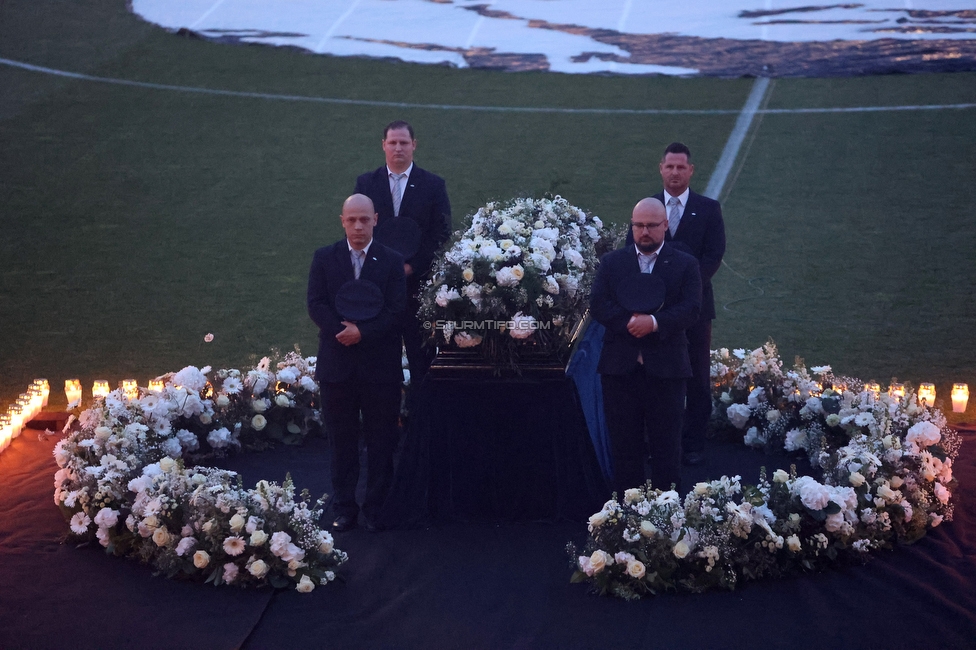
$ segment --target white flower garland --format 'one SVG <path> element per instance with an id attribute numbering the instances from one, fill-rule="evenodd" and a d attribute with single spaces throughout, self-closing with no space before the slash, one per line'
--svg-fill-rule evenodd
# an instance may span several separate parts
<path id="1" fill-rule="evenodd" d="M 917 540 L 929 529 L 952 519 L 952 464 L 958 453 L 961 440 L 938 409 L 921 404 L 909 386 L 903 396 L 874 393 L 856 379 L 833 377 L 829 365 L 812 369 L 815 379 L 800 362 L 786 373 L 773 343 L 752 351 L 724 349 L 712 352 L 712 377 L 715 388 L 717 424 L 738 430 L 746 445 L 805 452 L 813 467 L 822 469 L 822 480 L 779 469 L 768 480 L 764 471 L 757 486 L 742 486 L 738 476 L 698 484 L 683 499 L 677 492 L 638 486 L 607 502 L 589 521 L 590 537 L 581 556 L 572 545 L 567 546 L 575 567 L 573 582 L 590 582 L 597 591 L 630 599 L 667 590 L 703 591 L 715 587 L 733 589 L 741 579 L 775 577 L 828 567 L 843 559 L 865 559 L 871 550 Z"/>
<path id="2" fill-rule="evenodd" d="M 165 389 L 130 398 L 118 389 L 81 414 L 80 428 L 56 444 L 55 503 L 62 508 L 73 535 L 82 540 L 96 539 L 111 554 L 138 558 L 170 577 L 187 577 L 217 584 L 292 586 L 300 592 L 308 592 L 335 579 L 334 569 L 348 557 L 334 546 L 332 535 L 318 526 L 324 498 L 312 503 L 306 490 L 297 499 L 290 476 L 282 485 L 262 480 L 252 489 L 245 488 L 235 472 L 188 464 L 185 459 L 204 458 L 240 448 L 263 449 L 274 441 L 296 443 L 317 420 L 314 360 L 291 352 L 273 371 L 267 358 L 245 375 L 234 369 L 215 372 L 220 388 L 216 392 L 208 380 L 209 367 L 201 370 L 191 366 L 166 377 Z"/>

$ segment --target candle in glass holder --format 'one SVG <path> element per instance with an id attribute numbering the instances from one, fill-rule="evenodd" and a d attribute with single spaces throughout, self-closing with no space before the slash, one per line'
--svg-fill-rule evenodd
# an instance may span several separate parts
<path id="1" fill-rule="evenodd" d="M 148 390 L 154 392 L 161 392 L 164 388 L 164 384 L 163 380 L 159 379 L 154 379 L 148 381 Z"/>
<path id="2" fill-rule="evenodd" d="M 0 452 L 9 445 L 12 438 L 12 422 L 10 414 L 0 415 Z"/>
<path id="3" fill-rule="evenodd" d="M 10 439 L 15 438 L 19 436 L 24 424 L 24 412 L 22 406 L 15 404 L 8 408 L 8 412 L 11 418 L 11 430 Z"/>
<path id="4" fill-rule="evenodd" d="M 880 397 L 881 388 L 879 383 L 875 381 L 869 381 L 864 387 L 866 391 L 873 393 L 875 398 Z"/>
<path id="5" fill-rule="evenodd" d="M 905 396 L 905 388 L 904 384 L 900 383 L 892 383 L 889 388 L 889 394 L 891 397 L 899 399 L 899 400 Z"/>
<path id="6" fill-rule="evenodd" d="M 34 380 L 33 384 L 40 390 L 43 398 L 42 407 L 48 406 L 50 391 L 50 384 L 46 378 L 39 378 Z"/>
<path id="7" fill-rule="evenodd" d="M 65 382 L 65 393 L 68 403 L 67 409 L 71 409 L 80 405 L 82 398 L 83 391 L 80 379 L 67 379 Z"/>
<path id="8" fill-rule="evenodd" d="M 951 397 L 953 405 L 953 412 L 962 413 L 966 411 L 969 395 L 968 385 L 964 383 L 954 383 L 952 390 Z"/>
<path id="9" fill-rule="evenodd" d="M 93 386 L 92 390 L 92 394 L 93 398 L 105 397 L 110 393 L 109 382 L 106 380 L 95 380 Z"/>
<path id="10" fill-rule="evenodd" d="M 128 399 L 133 400 L 138 398 L 139 392 L 137 380 L 133 379 L 124 379 L 122 382 L 122 386 L 123 392 Z"/>
<path id="11" fill-rule="evenodd" d="M 918 392 L 918 398 L 919 402 L 924 404 L 929 407 L 934 407 L 934 403 L 936 398 L 936 389 L 933 383 L 924 382 L 919 385 Z"/>

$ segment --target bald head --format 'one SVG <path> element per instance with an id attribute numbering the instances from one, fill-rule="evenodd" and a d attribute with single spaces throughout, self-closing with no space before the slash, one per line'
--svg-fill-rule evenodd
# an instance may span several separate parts
<path id="1" fill-rule="evenodd" d="M 643 199 L 636 204 L 632 214 L 631 225 L 636 246 L 643 253 L 650 253 L 656 250 L 663 243 L 668 226 L 667 214 L 664 204 L 656 198 L 649 197 Z"/>
<path id="2" fill-rule="evenodd" d="M 375 211 L 372 200 L 363 194 L 354 194 L 346 199 L 343 204 L 341 220 L 349 245 L 356 250 L 363 250 L 372 240 L 373 229 L 377 222 L 378 217 Z"/>

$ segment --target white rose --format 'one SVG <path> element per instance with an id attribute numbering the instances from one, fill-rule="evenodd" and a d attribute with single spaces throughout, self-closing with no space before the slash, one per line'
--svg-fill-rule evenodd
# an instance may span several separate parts
<path id="1" fill-rule="evenodd" d="M 649 538 L 653 538 L 658 532 L 658 528 L 651 522 L 646 520 L 642 520 L 640 526 L 640 530 L 642 536 Z"/>
<path id="2" fill-rule="evenodd" d="M 251 425 L 254 430 L 259 431 L 263 430 L 267 426 L 267 421 L 265 417 L 259 413 L 254 416 L 251 421 Z"/>
<path id="3" fill-rule="evenodd" d="M 226 407 L 230 404 L 230 400 L 227 395 L 221 394 L 216 399 L 216 405 L 219 407 Z"/>
<path id="4" fill-rule="evenodd" d="M 156 528 L 152 535 L 152 538 L 155 544 L 160 547 L 164 546 L 168 543 L 170 539 L 170 535 L 167 529 L 160 527 L 161 528 Z"/>
<path id="5" fill-rule="evenodd" d="M 766 418 L 768 422 L 773 423 L 779 419 L 781 415 L 780 411 L 774 409 L 766 412 Z"/>
<path id="6" fill-rule="evenodd" d="M 633 560 L 627 564 L 626 570 L 629 575 L 634 578 L 638 579 L 642 578 L 645 574 L 645 568 L 644 564 L 637 560 Z"/>
<path id="7" fill-rule="evenodd" d="M 596 513 L 589 518 L 589 525 L 591 528 L 597 528 L 603 525 L 607 521 L 608 517 L 608 513 L 605 511 L 601 511 Z"/>
<path id="8" fill-rule="evenodd" d="M 687 543 L 683 539 L 675 544 L 673 551 L 674 556 L 679 559 L 683 559 L 689 554 L 691 549 Z"/>
<path id="9" fill-rule="evenodd" d="M 203 569 L 209 564 L 210 558 L 209 554 L 206 551 L 201 550 L 194 552 L 193 558 L 193 562 L 195 567 L 199 569 Z"/>
<path id="10" fill-rule="evenodd" d="M 296 590 L 301 593 L 310 593 L 315 587 L 314 583 L 307 575 L 303 575 L 300 580 L 296 587 Z"/>
<path id="11" fill-rule="evenodd" d="M 162 458 L 159 462 L 160 469 L 164 472 L 168 472 L 174 468 L 175 464 L 175 460 L 167 456 L 167 457 Z"/>
<path id="12" fill-rule="evenodd" d="M 793 552 L 797 552 L 801 549 L 801 544 L 800 540 L 796 534 L 789 536 L 786 540 L 787 545 L 789 550 Z"/>
<path id="13" fill-rule="evenodd" d="M 239 533 L 243 528 L 246 524 L 246 520 L 239 514 L 235 514 L 229 521 L 231 531 L 235 533 Z"/>
<path id="14" fill-rule="evenodd" d="M 857 487 L 863 485 L 866 479 L 863 475 L 858 472 L 852 472 L 849 477 L 849 481 L 852 486 Z"/>
<path id="15" fill-rule="evenodd" d="M 781 469 L 777 469 L 773 474 L 773 481 L 777 483 L 785 483 L 790 479 L 789 473 Z"/>
<path id="16" fill-rule="evenodd" d="M 643 497 L 643 491 L 638 488 L 633 488 L 625 490 L 624 495 L 624 502 L 628 504 L 633 503 L 640 501 Z"/>
<path id="17" fill-rule="evenodd" d="M 259 559 L 250 564 L 248 568 L 249 573 L 257 578 L 262 578 L 268 573 L 269 569 L 268 565 L 264 561 Z"/>
<path id="18" fill-rule="evenodd" d="M 602 571 L 608 563 L 612 563 L 612 558 L 605 552 L 601 550 L 596 550 L 590 557 L 590 565 L 594 574 Z"/>
<path id="19" fill-rule="evenodd" d="M 263 413 L 268 409 L 270 405 L 267 399 L 256 399 L 252 401 L 252 406 L 253 410 L 257 413 Z"/>
<path id="20" fill-rule="evenodd" d="M 253 546 L 261 546 L 267 541 L 268 537 L 267 533 L 260 529 L 258 529 L 251 533 L 250 540 L 250 544 Z"/>
<path id="21" fill-rule="evenodd" d="M 199 415 L 199 421 L 203 424 L 210 424 L 212 421 L 212 416 L 208 413 L 204 412 Z"/>

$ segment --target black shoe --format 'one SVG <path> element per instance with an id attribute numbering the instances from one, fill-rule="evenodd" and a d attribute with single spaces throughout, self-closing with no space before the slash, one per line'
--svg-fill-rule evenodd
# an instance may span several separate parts
<path id="1" fill-rule="evenodd" d="M 379 532 L 383 530 L 382 526 L 371 521 L 367 519 L 365 526 L 366 530 L 371 533 L 375 533 Z"/>
<path id="2" fill-rule="evenodd" d="M 341 515 L 334 520 L 332 527 L 333 531 L 340 533 L 349 531 L 355 529 L 357 526 L 357 520 L 355 516 Z"/>
<path id="3" fill-rule="evenodd" d="M 705 458 L 703 453 L 699 452 L 689 452 L 683 455 L 683 464 L 689 466 L 693 466 L 698 465 L 704 462 Z"/>

